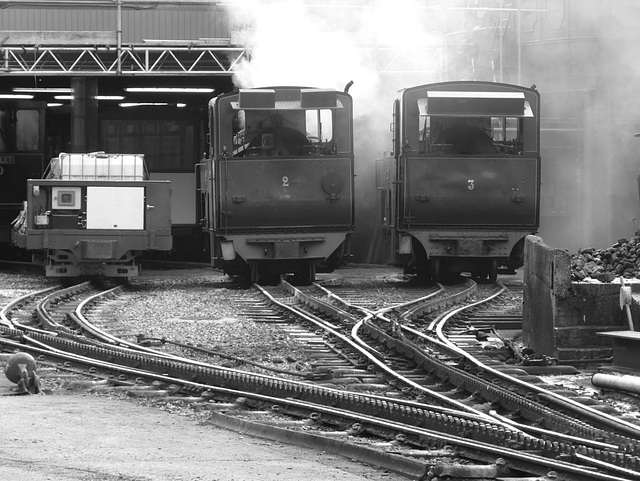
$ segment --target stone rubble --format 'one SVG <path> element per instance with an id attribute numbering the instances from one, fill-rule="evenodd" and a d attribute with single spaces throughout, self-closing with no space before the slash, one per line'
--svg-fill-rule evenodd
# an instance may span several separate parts
<path id="1" fill-rule="evenodd" d="M 610 247 L 602 249 L 590 248 L 584 248 L 571 256 L 571 271 L 572 281 L 581 282 L 591 279 L 607 283 L 614 281 L 617 277 L 623 277 L 627 279 L 640 279 L 640 230 L 630 239 L 622 238 Z"/>

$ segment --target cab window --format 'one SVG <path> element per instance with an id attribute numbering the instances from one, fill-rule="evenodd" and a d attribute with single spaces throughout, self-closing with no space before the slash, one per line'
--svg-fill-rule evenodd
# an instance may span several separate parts
<path id="1" fill-rule="evenodd" d="M 475 155 L 479 154 L 488 155 L 501 153 L 508 154 L 517 154 L 522 152 L 522 141 L 521 137 L 522 125 L 521 119 L 510 117 L 468 117 L 436 116 L 420 115 L 420 130 L 418 134 L 420 148 L 420 152 L 429 155 Z"/>
<path id="2" fill-rule="evenodd" d="M 284 109 L 280 110 L 235 110 L 232 122 L 233 148 L 231 157 L 262 156 L 302 156 L 325 155 L 331 152 L 331 145 L 333 138 L 333 115 L 330 109 L 311 110 L 295 109 Z"/>
<path id="3" fill-rule="evenodd" d="M 331 110 L 327 109 L 320 110 L 306 110 L 306 127 L 307 135 L 313 143 L 322 143 L 326 145 L 333 140 L 333 118 Z"/>

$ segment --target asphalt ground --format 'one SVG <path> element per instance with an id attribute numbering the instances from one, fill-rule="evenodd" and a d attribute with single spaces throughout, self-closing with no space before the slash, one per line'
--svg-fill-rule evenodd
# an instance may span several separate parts
<path id="1" fill-rule="evenodd" d="M 16 385 L 0 374 L 0 479 L 10 481 L 145 481 L 149 480 L 184 481 L 243 481 L 247 480 L 320 481 L 404 480 L 408 478 L 330 453 L 239 433 L 196 421 L 187 417 L 131 402 L 80 392 L 58 395 L 16 395 Z"/>

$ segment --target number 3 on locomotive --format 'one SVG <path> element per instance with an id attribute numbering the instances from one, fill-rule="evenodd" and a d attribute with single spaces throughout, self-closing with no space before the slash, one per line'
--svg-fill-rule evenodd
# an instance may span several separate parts
<path id="1" fill-rule="evenodd" d="M 467 185 L 468 190 L 474 190 L 475 188 L 474 181 L 473 179 L 469 179 L 468 182 L 468 187 Z"/>
<path id="2" fill-rule="evenodd" d="M 289 187 L 289 180 L 288 176 L 283 176 L 282 179 L 282 186 L 285 187 Z"/>

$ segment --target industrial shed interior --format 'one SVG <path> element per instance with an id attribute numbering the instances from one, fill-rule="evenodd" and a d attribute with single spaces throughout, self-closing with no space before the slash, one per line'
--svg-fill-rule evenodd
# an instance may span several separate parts
<path id="1" fill-rule="evenodd" d="M 355 262 L 387 263 L 389 247 L 378 233 L 381 213 L 375 183 L 375 160 L 391 149 L 391 100 L 401 88 L 433 82 L 460 80 L 494 81 L 535 87 L 541 93 L 541 186 L 540 235 L 552 246 L 574 250 L 585 245 L 607 246 L 636 229 L 639 203 L 636 131 L 640 132 L 640 106 L 633 90 L 640 73 L 632 60 L 638 57 L 640 8 L 633 0 L 550 0 L 456 1 L 430 1 L 396 8 L 398 16 L 388 15 L 384 2 L 299 3 L 296 7 L 263 1 L 262 9 L 245 10 L 240 2 L 146 0 L 109 2 L 16 0 L 0 3 L 0 125 L 3 135 L 0 144 L 1 240 L 7 242 L 8 227 L 25 198 L 26 178 L 40 178 L 50 160 L 63 152 L 119 152 L 144 154 L 152 180 L 169 180 L 172 184 L 171 218 L 174 248 L 162 256 L 207 260 L 206 245 L 201 235 L 202 206 L 199 200 L 196 166 L 202 159 L 207 145 L 206 107 L 211 98 L 238 88 L 269 86 L 265 83 L 342 89 L 349 81 L 354 81 L 355 155 L 356 228 L 352 248 Z M 397 42 L 382 34 L 383 30 L 420 33 Z M 381 16 L 388 20 L 376 31 L 365 23 Z M 275 32 L 290 27 L 288 42 L 279 41 Z M 255 75 L 254 70 L 269 71 L 269 75 Z"/>

